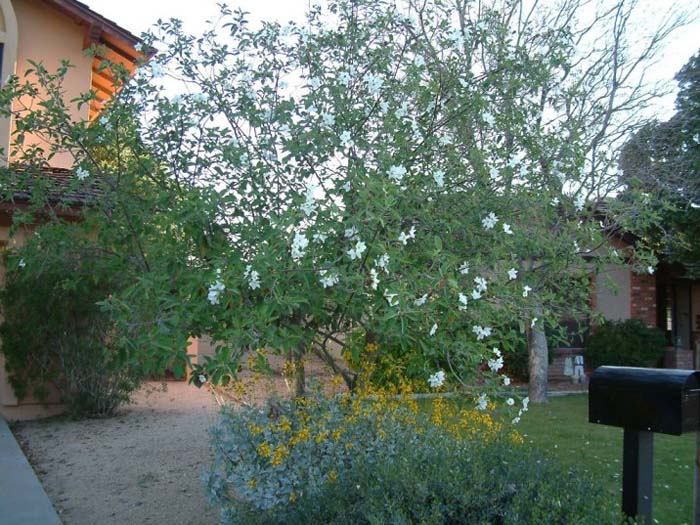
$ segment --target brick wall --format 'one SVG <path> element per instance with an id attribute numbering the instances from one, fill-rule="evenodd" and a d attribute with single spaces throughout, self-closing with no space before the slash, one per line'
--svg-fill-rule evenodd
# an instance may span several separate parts
<path id="1" fill-rule="evenodd" d="M 652 327 L 657 325 L 656 291 L 656 279 L 654 275 L 639 274 L 631 273 L 631 286 L 630 309 L 631 317 L 642 321 L 647 325 Z"/>
<path id="2" fill-rule="evenodd" d="M 693 350 L 687 350 L 668 348 L 665 353 L 664 358 L 664 368 L 689 369 L 693 369 Z"/>

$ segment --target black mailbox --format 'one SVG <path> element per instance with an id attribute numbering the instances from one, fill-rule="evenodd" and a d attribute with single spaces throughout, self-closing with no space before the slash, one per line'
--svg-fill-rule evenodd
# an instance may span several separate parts
<path id="1" fill-rule="evenodd" d="M 630 430 L 679 435 L 686 432 L 699 430 L 700 426 L 700 372 L 689 370 L 680 370 L 603 366 L 595 370 L 591 377 L 589 385 L 589 422 L 620 427 Z"/>

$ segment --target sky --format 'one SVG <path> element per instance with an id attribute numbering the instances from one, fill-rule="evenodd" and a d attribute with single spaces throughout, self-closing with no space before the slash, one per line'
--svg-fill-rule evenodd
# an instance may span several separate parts
<path id="1" fill-rule="evenodd" d="M 149 28 L 160 18 L 178 18 L 182 20 L 187 31 L 197 34 L 204 30 L 207 20 L 216 16 L 218 12 L 217 4 L 223 2 L 233 8 L 239 7 L 249 12 L 252 20 L 261 19 L 283 22 L 290 20 L 300 21 L 311 4 L 308 0 L 119 0 L 81 0 L 92 9 L 132 32 L 138 35 Z M 639 0 L 638 17 L 633 26 L 641 31 L 643 27 L 653 25 L 670 8 L 684 8 L 697 14 L 691 23 L 677 31 L 668 41 L 663 53 L 649 73 L 649 81 L 671 81 L 676 72 L 700 49 L 700 0 Z M 666 120 L 672 115 L 675 95 L 671 94 L 658 102 L 653 115 L 662 120 Z M 609 4 L 608 0 L 597 0 L 602 5 Z"/>

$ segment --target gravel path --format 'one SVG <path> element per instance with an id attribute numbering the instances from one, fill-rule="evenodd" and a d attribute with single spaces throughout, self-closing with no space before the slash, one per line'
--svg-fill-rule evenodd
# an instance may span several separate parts
<path id="1" fill-rule="evenodd" d="M 13 430 L 62 520 L 67 524 L 206 524 L 218 522 L 218 511 L 208 506 L 199 476 L 209 467 L 208 437 L 207 430 L 215 421 L 218 410 L 212 395 L 205 389 L 200 389 L 181 382 L 169 382 L 164 392 L 161 383 L 150 383 L 136 395 L 135 404 L 125 408 L 120 416 L 102 420 L 72 421 L 58 418 L 15 424 Z"/>

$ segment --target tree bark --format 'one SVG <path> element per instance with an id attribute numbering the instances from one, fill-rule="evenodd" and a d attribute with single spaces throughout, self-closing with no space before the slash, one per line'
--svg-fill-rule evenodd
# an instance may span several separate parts
<path id="1" fill-rule="evenodd" d="M 529 377 L 528 394 L 531 402 L 535 404 L 547 403 L 548 353 L 548 348 L 546 336 L 541 323 L 528 329 Z M 542 318 L 542 312 L 540 307 L 535 310 L 541 320 Z"/>
<path id="2" fill-rule="evenodd" d="M 305 374 L 303 358 L 306 347 L 305 343 L 301 343 L 294 353 L 293 356 L 294 369 L 295 387 L 295 397 L 303 397 L 305 394 Z"/>

